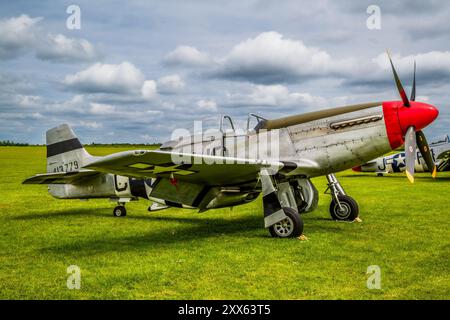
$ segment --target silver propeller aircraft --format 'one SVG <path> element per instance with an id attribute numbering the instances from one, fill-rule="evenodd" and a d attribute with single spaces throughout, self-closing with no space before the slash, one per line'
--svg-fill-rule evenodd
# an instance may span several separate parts
<path id="1" fill-rule="evenodd" d="M 416 172 L 431 172 L 434 179 L 436 172 L 446 171 L 450 170 L 450 139 L 448 135 L 445 135 L 435 140 L 429 144 L 433 162 L 430 169 L 421 154 L 419 149 L 416 150 L 416 158 L 414 166 Z M 405 152 L 400 152 L 395 154 L 384 157 L 380 157 L 356 167 L 352 168 L 355 172 L 375 172 L 378 176 L 382 176 L 385 174 L 399 172 L 404 172 L 406 168 L 405 165 Z"/>
<path id="2" fill-rule="evenodd" d="M 166 142 L 158 150 L 138 150 L 121 152 L 102 157 L 91 156 L 83 147 L 68 125 L 64 124 L 47 131 L 47 173 L 39 174 L 25 180 L 24 183 L 47 184 L 51 196 L 64 199 L 111 198 L 119 204 L 113 211 L 114 216 L 126 216 L 125 203 L 138 198 L 144 198 L 153 201 L 150 211 L 170 207 L 197 208 L 201 212 L 209 209 L 234 206 L 254 201 L 262 192 L 264 224 L 272 236 L 284 238 L 303 235 L 303 220 L 300 214 L 312 211 L 317 207 L 318 193 L 310 178 L 326 175 L 331 196 L 330 215 L 337 220 L 353 220 L 358 217 L 359 211 L 356 201 L 346 194 L 334 173 L 356 166 L 394 150 L 404 143 L 406 148 L 406 166 L 409 179 L 413 179 L 416 135 L 424 157 L 431 156 L 421 129 L 433 122 L 439 111 L 432 105 L 415 101 L 415 80 L 410 100 L 406 95 L 399 78 L 389 57 L 401 101 L 375 102 L 341 107 L 269 120 L 253 114 L 249 115 L 246 131 L 242 132 L 235 130 L 231 117 L 223 116 L 216 134 L 192 135 Z M 270 147 L 261 141 L 275 141 Z M 252 120 L 256 121 L 256 127 L 249 126 Z"/>

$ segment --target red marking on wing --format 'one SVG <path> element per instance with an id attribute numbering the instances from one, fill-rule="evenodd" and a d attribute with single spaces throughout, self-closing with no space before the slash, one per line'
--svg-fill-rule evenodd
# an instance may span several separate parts
<path id="1" fill-rule="evenodd" d="M 169 182 L 174 186 L 175 186 L 175 187 L 178 192 L 178 183 L 177 179 L 172 176 L 169 178 Z"/>

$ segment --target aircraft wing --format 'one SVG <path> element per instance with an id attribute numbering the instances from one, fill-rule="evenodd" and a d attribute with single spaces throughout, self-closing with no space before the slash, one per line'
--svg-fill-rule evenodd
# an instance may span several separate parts
<path id="1" fill-rule="evenodd" d="M 75 184 L 78 180 L 100 174 L 101 173 L 91 170 L 86 170 L 84 171 L 60 172 L 54 173 L 50 173 L 38 174 L 27 179 L 22 182 L 24 184 Z"/>
<path id="2" fill-rule="evenodd" d="M 103 157 L 84 166 L 86 168 L 102 172 L 137 178 L 149 178 L 160 177 L 167 178 L 172 177 L 179 180 L 210 185 L 221 185 L 241 183 L 255 180 L 258 174 L 262 168 L 278 170 L 284 167 L 294 169 L 291 165 L 284 163 L 275 161 L 271 162 L 267 161 L 195 154 L 186 154 L 176 153 L 158 150 L 136 150 L 116 153 Z"/>
<path id="3" fill-rule="evenodd" d="M 437 160 L 438 160 L 436 163 L 438 171 L 448 171 L 449 167 L 450 159 L 450 150 L 448 150 L 446 151 L 441 153 L 437 156 Z"/>
<path id="4" fill-rule="evenodd" d="M 378 164 L 377 163 L 376 159 L 371 161 L 370 161 L 363 164 L 365 166 L 370 166 Z"/>
<path id="5" fill-rule="evenodd" d="M 446 159 L 450 158 L 450 150 L 447 150 L 447 151 L 440 153 L 437 157 L 437 159 Z"/>

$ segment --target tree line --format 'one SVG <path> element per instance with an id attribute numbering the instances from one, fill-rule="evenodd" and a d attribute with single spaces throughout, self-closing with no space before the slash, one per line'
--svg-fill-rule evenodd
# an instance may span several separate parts
<path id="1" fill-rule="evenodd" d="M 97 147 L 95 146 L 102 147 L 121 147 L 142 146 L 148 146 L 156 148 L 160 146 L 162 144 L 158 143 L 137 144 L 127 143 L 106 143 L 108 144 L 100 143 L 96 143 L 94 142 L 90 144 L 87 144 L 87 146 L 92 146 Z M 40 144 L 32 144 L 20 142 L 15 142 L 11 140 L 0 140 L 0 146 L 31 146 L 35 145 L 36 146 L 40 146 Z"/>
<path id="2" fill-rule="evenodd" d="M 0 140 L 0 146 L 26 146 L 30 145 L 28 143 L 24 143 L 16 142 L 9 140 Z"/>

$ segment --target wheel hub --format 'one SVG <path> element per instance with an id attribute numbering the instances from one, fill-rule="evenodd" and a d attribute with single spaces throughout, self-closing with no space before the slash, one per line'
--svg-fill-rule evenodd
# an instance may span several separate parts
<path id="1" fill-rule="evenodd" d="M 283 220 L 279 222 L 274 225 L 274 230 L 278 236 L 283 237 L 288 237 L 293 231 L 294 227 L 292 219 L 288 217 Z"/>
<path id="2" fill-rule="evenodd" d="M 335 214 L 342 219 L 345 219 L 349 217 L 351 210 L 350 206 L 346 203 L 344 202 L 340 202 L 340 207 L 338 203 L 336 203 L 335 208 Z"/>

